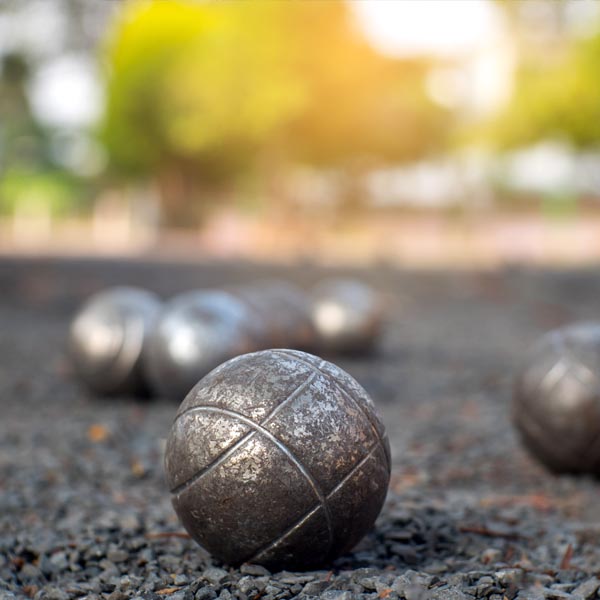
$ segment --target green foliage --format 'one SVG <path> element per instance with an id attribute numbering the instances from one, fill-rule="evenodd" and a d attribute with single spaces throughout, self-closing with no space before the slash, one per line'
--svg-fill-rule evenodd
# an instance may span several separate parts
<path id="1" fill-rule="evenodd" d="M 43 169 L 52 167 L 52 160 L 49 149 L 49 132 L 37 122 L 30 108 L 26 93 L 26 89 L 30 75 L 30 69 L 25 56 L 20 53 L 8 53 L 0 58 L 0 170 L 16 167 L 20 168 Z"/>
<path id="2" fill-rule="evenodd" d="M 44 171 L 12 168 L 4 172 L 0 182 L 0 214 L 11 214 L 20 207 L 27 206 L 30 211 L 37 207 L 55 216 L 70 214 L 81 208 L 82 191 L 81 186 L 77 181 L 63 172 L 57 171 Z"/>
<path id="3" fill-rule="evenodd" d="M 324 165 L 342 165 L 359 158 L 391 161 L 418 157 L 443 145 L 447 115 L 428 100 L 423 90 L 425 64 L 405 64 L 379 56 L 362 38 L 345 2 L 338 0 L 323 2 L 195 2 L 175 0 L 168 2 L 136 2 L 126 7 L 107 44 L 108 100 L 103 136 L 114 165 L 130 173 L 177 168 L 203 181 L 223 180 L 257 163 L 271 167 L 292 160 Z"/>
<path id="4" fill-rule="evenodd" d="M 598 82 L 600 71 L 600 33 L 593 37 L 577 40 L 558 61 L 545 64 L 524 65 L 518 74 L 515 94 L 509 106 L 490 127 L 489 137 L 501 150 L 528 144 L 550 137 L 565 140 L 582 149 L 600 146 L 600 86 Z"/>
<path id="5" fill-rule="evenodd" d="M 108 45 L 107 60 L 109 71 L 107 108 L 104 137 L 114 162 L 125 169 L 146 171 L 166 162 L 189 161 L 198 167 L 203 177 L 226 176 L 253 159 L 257 147 L 297 108 L 302 94 L 293 77 L 286 71 L 284 33 L 274 26 L 274 17 L 281 9 L 278 3 L 194 3 L 174 2 L 136 3 L 128 6 Z"/>

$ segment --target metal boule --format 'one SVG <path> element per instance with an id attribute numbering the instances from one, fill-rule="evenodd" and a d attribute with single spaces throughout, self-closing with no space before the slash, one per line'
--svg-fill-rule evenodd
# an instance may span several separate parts
<path id="1" fill-rule="evenodd" d="M 512 407 L 512 419 L 525 445 L 533 456 L 553 471 L 562 472 L 600 474 L 600 323 L 581 323 L 548 332 L 535 344 L 515 380 Z"/>
<path id="2" fill-rule="evenodd" d="M 390 475 L 390 449 L 384 428 L 367 393 L 350 375 L 333 364 L 306 353 L 290 350 L 267 350 L 237 357 L 216 368 L 193 388 L 180 406 L 168 437 L 165 456 L 165 469 L 173 505 L 183 525 L 194 539 L 217 558 L 232 565 L 250 562 L 265 565 L 272 569 L 305 569 L 322 567 L 337 556 L 350 550 L 372 527 L 385 499 Z"/>
<path id="3" fill-rule="evenodd" d="M 69 340 L 69 354 L 76 373 L 83 382 L 94 392 L 104 394 L 141 394 L 147 392 L 141 365 L 141 356 L 151 328 L 160 310 L 161 303 L 157 296 L 147 291 L 130 287 L 116 287 L 96 294 L 87 301 L 76 315 L 70 327 Z"/>
<path id="4" fill-rule="evenodd" d="M 237 290 L 239 296 L 260 318 L 265 328 L 266 343 L 265 348 L 282 347 L 289 347 L 299 349 L 309 349 L 315 346 L 316 336 L 310 313 L 311 306 L 309 297 L 302 289 L 286 281 L 270 280 L 255 285 Z"/>
<path id="5" fill-rule="evenodd" d="M 381 296 L 369 286 L 359 281 L 350 279 L 335 279 L 321 282 L 313 291 L 312 320 L 317 336 L 319 347 L 332 352 L 367 352 L 373 349 L 381 334 L 384 315 L 384 308 Z"/>
<path id="6" fill-rule="evenodd" d="M 224 361 L 237 355 L 256 349 L 252 328 L 252 320 L 245 305 L 230 293 L 217 290 L 191 291 L 176 297 L 165 305 L 150 336 L 144 355 L 144 368 L 151 386 L 158 394 L 178 398 L 184 397 L 200 378 Z"/>

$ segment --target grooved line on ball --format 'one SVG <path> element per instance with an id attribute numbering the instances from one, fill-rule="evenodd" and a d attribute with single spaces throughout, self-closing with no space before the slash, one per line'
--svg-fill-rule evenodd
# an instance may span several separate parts
<path id="1" fill-rule="evenodd" d="M 596 384 L 598 380 L 596 374 L 585 364 L 578 360 L 567 346 L 561 337 L 554 335 L 552 341 L 555 351 L 560 357 L 548 372 L 547 372 L 539 383 L 536 389 L 538 391 L 548 384 L 548 380 L 550 380 L 550 386 L 553 387 L 559 383 L 568 372 L 582 385 L 586 385 L 590 382 L 582 379 L 578 370 L 584 372 L 586 376 Z M 560 371 L 561 366 L 562 370 L 558 376 L 553 372 L 557 369 Z"/>
<path id="2" fill-rule="evenodd" d="M 275 353 L 292 358 L 310 368 L 316 373 L 324 376 L 330 378 L 341 392 L 365 417 L 368 421 L 375 436 L 381 446 L 384 454 L 388 470 L 391 468 L 390 461 L 389 461 L 386 447 L 369 412 L 358 402 L 353 398 L 351 393 L 338 381 L 328 373 L 322 370 L 322 366 L 327 362 L 322 360 L 317 367 L 304 359 L 284 350 L 278 350 L 280 349 L 274 351 Z"/>
<path id="3" fill-rule="evenodd" d="M 285 444 L 270 432 L 259 424 L 255 423 L 249 418 L 234 411 L 217 407 L 209 406 L 200 406 L 189 410 L 191 411 L 204 412 L 211 412 L 232 417 L 244 423 L 253 429 L 253 433 L 258 433 L 263 435 L 281 451 L 303 476 L 319 500 L 319 504 L 324 510 L 329 535 L 328 552 L 333 542 L 333 527 L 331 513 L 326 501 L 326 497 L 317 481 L 297 457 L 289 450 Z M 208 467 L 213 468 L 216 462 L 223 462 L 218 459 Z M 225 454 L 232 455 L 229 449 Z M 203 470 L 202 475 L 206 474 L 207 470 Z M 238 441 L 234 446 L 240 446 Z M 195 480 L 200 479 L 197 476 Z"/>
<path id="4" fill-rule="evenodd" d="M 291 534 L 302 527 L 318 510 L 323 505 L 320 503 L 315 506 L 307 513 L 287 529 L 277 538 L 258 550 L 251 558 L 247 559 L 242 562 L 251 563 L 260 558 L 260 556 L 272 549 L 281 543 Z M 326 500 L 329 500 L 336 492 L 340 490 L 347 481 L 370 459 L 377 448 L 379 444 L 375 443 L 371 448 L 366 456 L 357 463 L 351 470 L 326 496 Z M 326 555 L 328 555 L 331 549 L 331 542 Z"/>
<path id="5" fill-rule="evenodd" d="M 533 393 L 539 393 L 545 387 L 549 385 L 551 390 L 568 374 L 572 375 L 579 383 L 585 386 L 591 382 L 583 380 L 578 369 L 591 379 L 593 385 L 597 385 L 597 376 L 586 364 L 578 364 L 578 360 L 574 357 L 562 338 L 555 333 L 552 338 L 552 343 L 555 352 L 559 354 L 559 358 L 538 383 Z M 560 463 L 564 463 L 564 459 L 552 448 L 548 446 L 536 418 L 530 414 L 526 404 L 521 404 L 519 409 L 526 418 L 522 425 L 524 429 L 529 429 L 528 433 L 535 439 L 537 444 L 556 460 Z M 591 453 L 592 449 L 600 443 L 600 433 L 591 438 L 584 451 L 572 453 L 570 459 L 577 457 L 581 460 L 585 459 L 587 455 Z M 538 433 L 542 433 L 540 440 L 531 430 L 532 426 Z"/>
<path id="6" fill-rule="evenodd" d="M 193 484 L 206 474 L 218 466 L 232 454 L 254 436 L 257 431 L 256 426 L 257 424 L 250 420 L 253 426 L 251 431 L 242 436 L 240 439 L 228 448 L 211 462 L 201 469 L 188 479 L 172 489 L 170 493 L 178 494 Z M 312 372 L 309 376 L 262 420 L 259 426 L 261 427 L 270 419 L 274 416 L 286 405 L 292 401 L 308 387 L 312 384 L 316 377 L 316 373 Z M 197 406 L 188 408 L 176 417 L 175 422 L 185 415 L 192 412 L 197 411 L 200 407 Z M 232 414 L 239 418 L 246 419 L 244 416 L 232 411 Z M 208 406 L 204 408 L 213 408 L 218 409 L 219 407 Z"/>
<path id="7" fill-rule="evenodd" d="M 567 375 L 571 375 L 575 380 L 583 386 L 589 385 L 591 381 L 585 381 L 581 376 L 581 371 L 585 374 L 589 376 L 593 383 L 591 384 L 596 384 L 596 377 L 586 365 L 578 365 L 568 353 L 559 358 L 545 374 L 532 391 L 533 394 L 540 394 L 544 388 L 548 387 L 547 392 L 552 391 Z"/>
<path id="8" fill-rule="evenodd" d="M 544 431 L 540 426 L 537 420 L 529 411 L 525 406 L 521 406 L 519 415 L 520 419 L 517 423 L 517 428 L 522 429 L 524 433 L 530 436 L 530 443 L 537 445 L 538 449 L 542 450 L 552 457 L 558 464 L 565 464 L 565 458 L 560 453 L 555 450 L 554 446 L 548 445 L 544 435 Z M 569 451 L 567 458 L 568 461 L 574 458 L 573 454 Z"/>

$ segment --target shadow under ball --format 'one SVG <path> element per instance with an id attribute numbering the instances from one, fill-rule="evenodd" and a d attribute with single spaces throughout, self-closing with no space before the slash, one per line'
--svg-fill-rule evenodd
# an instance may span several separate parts
<path id="1" fill-rule="evenodd" d="M 161 303 L 157 296 L 147 291 L 130 287 L 117 287 L 96 294 L 87 301 L 76 315 L 71 325 L 69 337 L 69 355 L 77 375 L 92 391 L 102 394 L 146 393 L 147 389 L 142 371 L 141 356 L 151 328 L 161 308 Z"/>
<path id="2" fill-rule="evenodd" d="M 322 282 L 316 286 L 313 292 L 312 319 L 320 348 L 336 352 L 360 353 L 371 351 L 381 335 L 384 313 L 381 296 L 369 286 L 357 280 L 345 279 L 336 279 Z"/>
<path id="3" fill-rule="evenodd" d="M 174 508 L 185 528 L 195 540 L 217 558 L 233 566 L 246 562 L 266 565 L 272 569 L 307 569 L 322 566 L 353 547 L 373 525 L 385 500 L 390 474 L 390 450 L 384 428 L 367 393 L 351 376 L 336 366 L 310 354 L 291 350 L 268 350 L 237 357 L 218 367 L 196 385 L 180 406 L 168 437 L 165 456 L 165 469 Z"/>
<path id="4" fill-rule="evenodd" d="M 542 337 L 532 349 L 526 362 L 515 381 L 512 409 L 513 421 L 526 447 L 541 462 L 555 472 L 586 473 L 600 474 L 600 323 L 583 323 L 551 331 Z"/>
<path id="5" fill-rule="evenodd" d="M 176 398 L 183 398 L 198 381 L 202 377 L 225 360 L 252 350 L 256 347 L 250 327 L 252 322 L 247 309 L 242 302 L 227 292 L 215 290 L 189 292 L 176 297 L 165 305 L 149 338 L 144 355 L 144 369 L 153 390 L 160 395 Z"/>

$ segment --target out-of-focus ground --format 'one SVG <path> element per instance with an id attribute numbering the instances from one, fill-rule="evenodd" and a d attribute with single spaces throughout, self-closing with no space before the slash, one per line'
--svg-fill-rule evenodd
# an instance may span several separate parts
<path id="1" fill-rule="evenodd" d="M 493 270 L 407 270 L 385 265 L 363 269 L 258 264 L 244 261 L 175 262 L 5 258 L 0 259 L 0 555 L 0 588 L 36 598 L 181 598 L 292 598 L 347 591 L 345 598 L 416 598 L 466 600 L 474 598 L 567 599 L 595 598 L 600 550 L 598 483 L 588 478 L 557 477 L 546 472 L 524 452 L 510 424 L 509 413 L 512 379 L 529 345 L 546 329 L 576 320 L 595 319 L 600 313 L 600 272 L 597 268 L 561 270 L 516 267 Z M 334 274 L 358 276 L 384 292 L 391 308 L 380 352 L 365 357 L 328 357 L 355 376 L 372 395 L 388 430 L 394 455 L 390 496 L 376 528 L 355 551 L 326 571 L 289 575 L 226 568 L 214 563 L 183 534 L 169 503 L 162 472 L 162 445 L 177 405 L 164 399 L 142 402 L 127 398 L 93 399 L 75 381 L 64 352 L 68 323 L 82 300 L 95 291 L 114 284 L 142 285 L 166 297 L 192 288 L 256 282 L 264 278 L 285 277 L 309 288 L 317 279 Z"/>

